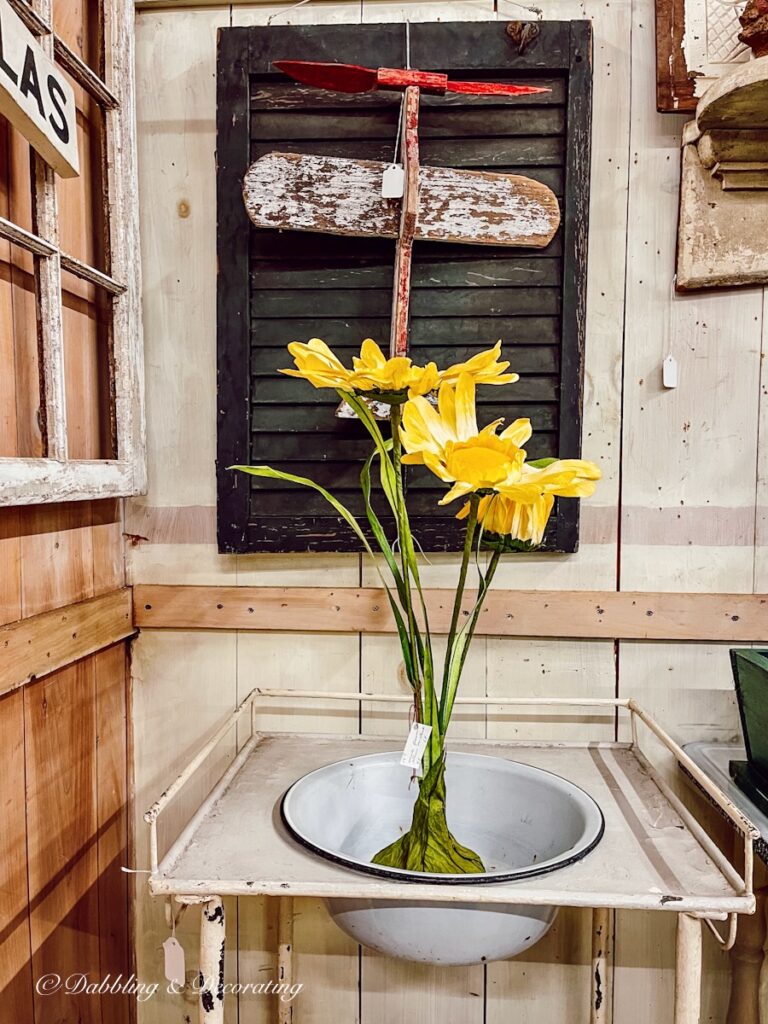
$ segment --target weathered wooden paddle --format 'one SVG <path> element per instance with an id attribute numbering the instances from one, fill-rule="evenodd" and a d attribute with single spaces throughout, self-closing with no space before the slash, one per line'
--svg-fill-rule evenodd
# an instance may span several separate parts
<path id="1" fill-rule="evenodd" d="M 259 227 L 356 236 L 397 238 L 390 344 L 391 356 L 406 354 L 413 240 L 417 239 L 478 245 L 544 247 L 551 241 L 560 223 L 559 205 L 552 190 L 528 177 L 420 165 L 418 135 L 420 89 L 516 95 L 550 91 L 541 88 L 490 83 L 449 83 L 447 76 L 410 70 L 380 69 L 376 71 L 352 65 L 280 62 L 275 65 L 308 85 L 349 92 L 364 92 L 382 88 L 404 89 L 401 141 L 404 181 L 402 198 L 384 198 L 381 187 L 387 165 L 380 162 L 274 152 L 263 156 L 248 168 L 243 187 L 245 205 L 252 222 Z"/>

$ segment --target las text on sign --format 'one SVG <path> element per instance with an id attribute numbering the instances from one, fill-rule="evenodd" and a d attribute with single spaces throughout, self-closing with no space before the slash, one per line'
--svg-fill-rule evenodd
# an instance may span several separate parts
<path id="1" fill-rule="evenodd" d="M 73 89 L 64 75 L 47 55 L 36 39 L 14 12 L 7 0 L 0 0 L 0 111 L 46 161 L 63 177 L 79 176 L 75 98 Z"/>

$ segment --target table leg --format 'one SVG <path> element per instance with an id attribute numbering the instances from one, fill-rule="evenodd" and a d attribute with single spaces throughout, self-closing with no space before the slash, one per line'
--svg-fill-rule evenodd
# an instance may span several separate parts
<path id="1" fill-rule="evenodd" d="M 199 1014 L 199 1024 L 224 1024 L 224 987 L 225 924 L 224 909 L 221 897 L 213 897 L 202 904 L 200 945 Z"/>
<path id="2" fill-rule="evenodd" d="M 761 1024 L 760 1009 L 760 978 L 764 960 L 764 944 L 766 940 L 766 922 L 765 918 L 766 890 L 759 890 L 755 893 L 757 904 L 755 915 L 740 915 L 736 941 L 730 953 L 731 967 L 731 992 L 726 1024 Z"/>
<path id="3" fill-rule="evenodd" d="M 612 911 L 605 908 L 594 908 L 592 914 L 592 978 L 590 1024 L 610 1024 L 612 1014 L 611 993 L 612 945 L 613 945 L 612 926 Z"/>
<path id="4" fill-rule="evenodd" d="M 290 989 L 293 983 L 293 897 L 279 897 L 278 935 L 278 982 Z M 293 1016 L 293 1002 L 278 997 L 278 1024 L 292 1024 Z"/>
<path id="5" fill-rule="evenodd" d="M 702 957 L 702 925 L 700 920 L 688 914 L 682 913 L 678 915 L 675 990 L 675 1009 L 674 1020 L 675 1024 L 700 1024 Z"/>

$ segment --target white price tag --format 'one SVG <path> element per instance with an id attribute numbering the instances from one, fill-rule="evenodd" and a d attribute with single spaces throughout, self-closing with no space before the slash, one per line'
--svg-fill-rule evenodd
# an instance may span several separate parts
<path id="1" fill-rule="evenodd" d="M 177 984 L 182 987 L 185 985 L 185 958 L 184 949 L 174 936 L 170 936 L 163 943 L 165 974 L 166 979 Z"/>
<path id="2" fill-rule="evenodd" d="M 383 198 L 400 198 L 404 195 L 405 181 L 404 167 L 399 164 L 391 164 L 384 168 L 382 179 L 381 194 Z"/>
<path id="3" fill-rule="evenodd" d="M 401 759 L 401 765 L 417 770 L 421 768 L 423 756 L 432 730 L 431 726 L 420 723 L 413 723 L 410 730 Z"/>
<path id="4" fill-rule="evenodd" d="M 672 389 L 678 387 L 678 365 L 676 360 L 673 355 L 668 355 L 663 362 L 662 371 L 662 379 L 664 388 Z"/>

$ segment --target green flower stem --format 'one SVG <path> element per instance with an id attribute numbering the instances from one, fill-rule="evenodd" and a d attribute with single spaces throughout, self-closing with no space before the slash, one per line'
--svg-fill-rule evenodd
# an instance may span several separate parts
<path id="1" fill-rule="evenodd" d="M 446 722 L 444 716 L 448 692 L 449 673 L 458 626 L 468 569 L 472 553 L 477 522 L 480 497 L 473 493 L 470 497 L 470 508 L 467 524 L 462 558 L 447 643 L 439 709 L 442 732 L 445 733 Z"/>
<path id="2" fill-rule="evenodd" d="M 414 661 L 419 653 L 416 638 L 418 627 L 415 619 L 410 582 L 412 576 L 420 592 L 420 584 L 404 493 L 400 428 L 402 417 L 402 408 L 394 404 L 391 408 L 392 452 L 394 462 L 398 531 L 407 604 L 406 608 Z M 425 637 L 420 649 L 424 691 L 422 709 L 422 721 L 433 727 L 423 761 L 423 771 L 427 774 L 433 763 L 441 757 L 443 745 L 439 727 L 439 713 L 434 685 L 434 672 L 431 653 L 431 644 L 428 625 L 425 620 Z"/>
<path id="3" fill-rule="evenodd" d="M 502 555 L 501 551 L 495 550 L 492 556 L 479 590 L 477 600 L 472 614 L 468 623 L 459 634 L 457 646 L 458 652 L 458 660 L 455 666 L 451 665 L 448 694 L 441 723 L 441 728 L 444 734 L 449 724 L 457 690 L 463 669 L 487 594 L 489 590 Z"/>

